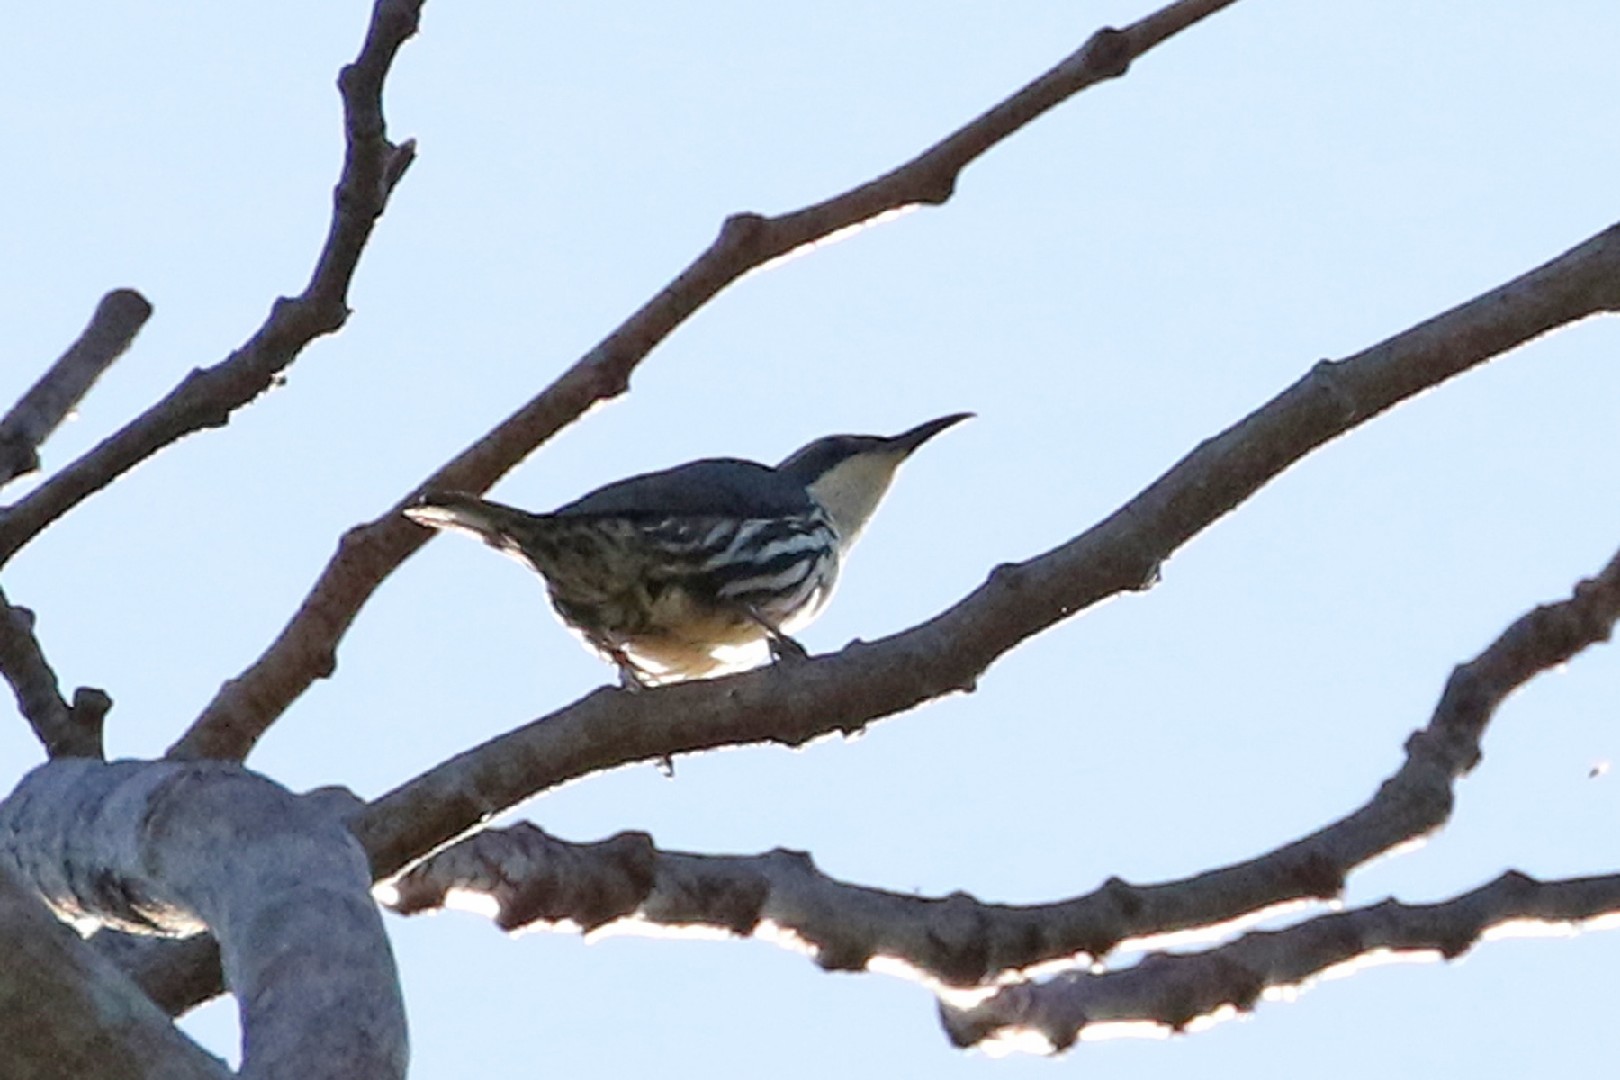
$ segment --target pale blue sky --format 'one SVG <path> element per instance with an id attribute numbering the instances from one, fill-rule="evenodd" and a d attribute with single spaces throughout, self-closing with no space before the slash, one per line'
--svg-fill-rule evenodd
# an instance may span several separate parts
<path id="1" fill-rule="evenodd" d="M 980 414 L 918 454 L 869 530 L 828 613 L 801 637 L 814 652 L 911 626 L 974 588 L 994 563 L 1035 555 L 1083 529 L 1323 357 L 1349 354 L 1521 272 L 1620 219 L 1620 9 L 1610 2 L 1300 5 L 1246 0 L 1035 124 L 967 171 L 954 198 L 736 284 L 649 357 L 627 396 L 585 418 L 495 489 L 501 498 L 543 509 L 621 475 L 716 453 L 772 459 L 827 431 L 893 432 L 949 411 Z M 7 595 L 39 612 L 39 633 L 65 684 L 107 688 L 112 753 L 154 756 L 279 629 L 347 527 L 374 515 L 570 363 L 699 252 L 728 212 L 791 210 L 887 169 L 1044 70 L 1100 25 L 1138 18 L 1149 3 L 920 3 L 515 5 L 433 2 L 388 85 L 390 131 L 421 146 L 359 270 L 349 327 L 305 353 L 281 391 L 155 459 L 57 525 L 4 572 Z M 1406 405 L 1318 452 L 1168 562 L 1161 586 L 1076 618 L 1002 660 L 976 693 L 877 724 L 863 740 L 685 758 L 672 783 L 645 766 L 575 784 L 524 807 L 522 815 L 571 840 L 642 828 L 669 848 L 723 853 L 801 847 L 847 881 L 1019 902 L 1074 896 L 1109 878 L 1173 879 L 1266 850 L 1353 808 L 1393 769 L 1448 673 L 1532 604 L 1562 596 L 1620 545 L 1620 503 L 1611 495 L 1620 331 L 1611 320 L 1565 330 Z M 1555 1074 L 1615 1056 L 1612 983 L 1620 936 L 1487 945 L 1460 964 L 1381 968 L 1186 1040 L 1085 1045 L 1058 1064 L 948 1050 L 924 990 L 887 976 L 828 976 L 765 944 L 504 937 L 475 916 L 391 920 L 411 1013 L 416 1077 L 529 1075 L 1024 1076 L 1060 1070 L 1127 1078 Z M 322 238 L 342 147 L 334 74 L 357 50 L 367 5 L 308 0 L 274 6 L 92 3 L 17 8 L 0 43 L 5 199 L 0 205 L 0 400 L 9 403 L 74 336 L 105 289 L 139 287 L 157 308 L 140 340 L 44 453 L 58 467 L 257 327 L 274 296 L 300 289 Z M 434 543 L 384 585 L 341 648 L 338 677 L 304 696 L 250 762 L 295 789 L 340 782 L 372 797 L 457 751 L 574 699 L 613 675 L 556 628 L 534 580 L 468 542 Z M 1445 897 L 1513 867 L 1548 876 L 1613 871 L 1620 779 L 1587 774 L 1619 753 L 1620 662 L 1602 647 L 1533 685 L 1502 710 L 1444 837 L 1353 877 L 1351 899 Z M 0 790 L 39 758 L 20 720 L 0 724 Z M 194 1025 L 216 1047 L 230 1043 L 228 1010 L 214 1005 Z"/>

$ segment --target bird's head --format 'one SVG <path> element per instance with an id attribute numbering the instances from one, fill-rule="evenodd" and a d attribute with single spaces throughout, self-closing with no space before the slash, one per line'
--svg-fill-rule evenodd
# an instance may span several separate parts
<path id="1" fill-rule="evenodd" d="M 953 425 L 974 415 L 970 413 L 959 413 L 926 422 L 896 436 L 835 435 L 815 440 L 792 454 L 777 467 L 777 472 L 799 481 L 826 511 L 845 548 L 854 542 L 885 494 L 900 464 L 926 441 Z"/>

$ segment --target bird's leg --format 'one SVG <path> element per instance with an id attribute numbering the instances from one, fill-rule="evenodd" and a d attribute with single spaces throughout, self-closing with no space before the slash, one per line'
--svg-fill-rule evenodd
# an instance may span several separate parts
<path id="1" fill-rule="evenodd" d="M 618 671 L 620 688 L 630 692 L 639 692 L 650 687 L 646 674 L 619 644 L 606 641 L 597 641 L 597 649 L 614 664 Z"/>
<path id="2" fill-rule="evenodd" d="M 788 635 L 777 632 L 771 635 L 769 639 L 769 646 L 773 661 L 780 662 L 802 662 L 809 658 L 808 651 L 799 643 Z"/>
<path id="3" fill-rule="evenodd" d="M 799 643 L 774 625 L 752 606 L 745 606 L 744 611 L 748 618 L 765 631 L 772 662 L 799 662 L 808 659 L 809 655 L 806 649 Z"/>

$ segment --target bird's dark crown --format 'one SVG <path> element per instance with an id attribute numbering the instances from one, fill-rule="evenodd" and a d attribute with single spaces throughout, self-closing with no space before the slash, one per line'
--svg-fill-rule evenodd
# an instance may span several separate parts
<path id="1" fill-rule="evenodd" d="M 892 440 L 881 437 L 854 435 L 835 435 L 817 439 L 796 451 L 777 466 L 778 472 L 791 477 L 807 486 L 839 464 L 863 453 L 884 451 Z"/>
<path id="2" fill-rule="evenodd" d="M 888 437 L 861 435 L 832 435 L 815 440 L 793 453 L 777 467 L 777 471 L 789 476 L 808 486 L 840 464 L 863 454 L 884 454 L 902 460 L 931 438 L 974 414 L 958 413 L 926 422 L 896 436 Z"/>

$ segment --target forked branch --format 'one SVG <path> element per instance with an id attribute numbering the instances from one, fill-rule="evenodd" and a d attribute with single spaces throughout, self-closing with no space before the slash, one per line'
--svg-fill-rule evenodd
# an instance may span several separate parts
<path id="1" fill-rule="evenodd" d="M 62 515 L 162 448 L 198 430 L 226 425 L 232 412 L 260 396 L 315 338 L 337 331 L 348 318 L 347 295 L 360 256 L 392 190 L 415 153 L 413 143 L 391 144 L 386 136 L 381 100 L 384 79 L 401 45 L 415 33 L 422 0 L 377 0 L 364 44 L 356 60 L 340 76 L 347 142 L 345 163 L 334 196 L 334 209 L 330 229 L 308 285 L 297 297 L 277 299 L 266 321 L 245 344 L 220 363 L 191 371 L 168 395 L 12 506 L 0 512 L 0 566 Z"/>
<path id="2" fill-rule="evenodd" d="M 1572 928 L 1620 913 L 1620 875 L 1543 882 L 1511 870 L 1486 885 L 1445 902 L 1415 905 L 1390 900 L 1355 910 L 1318 916 L 1283 930 L 1248 933 L 1223 946 L 1193 954 L 1153 954 L 1134 967 L 1099 973 L 1073 971 L 1045 981 L 1012 985 L 975 1004 L 959 1008 L 942 1002 L 941 1019 L 951 1040 L 960 1048 L 1004 1038 L 1021 1047 L 1065 1049 L 1088 1034 L 1121 1024 L 1144 1034 L 1154 1030 L 1184 1031 L 1198 1021 L 1251 1011 L 1264 996 L 1290 993 L 1334 969 L 1345 969 L 1393 955 L 1457 959 L 1486 937 L 1520 923 Z M 1031 1047 L 1027 1035 L 1040 1040 Z"/>

